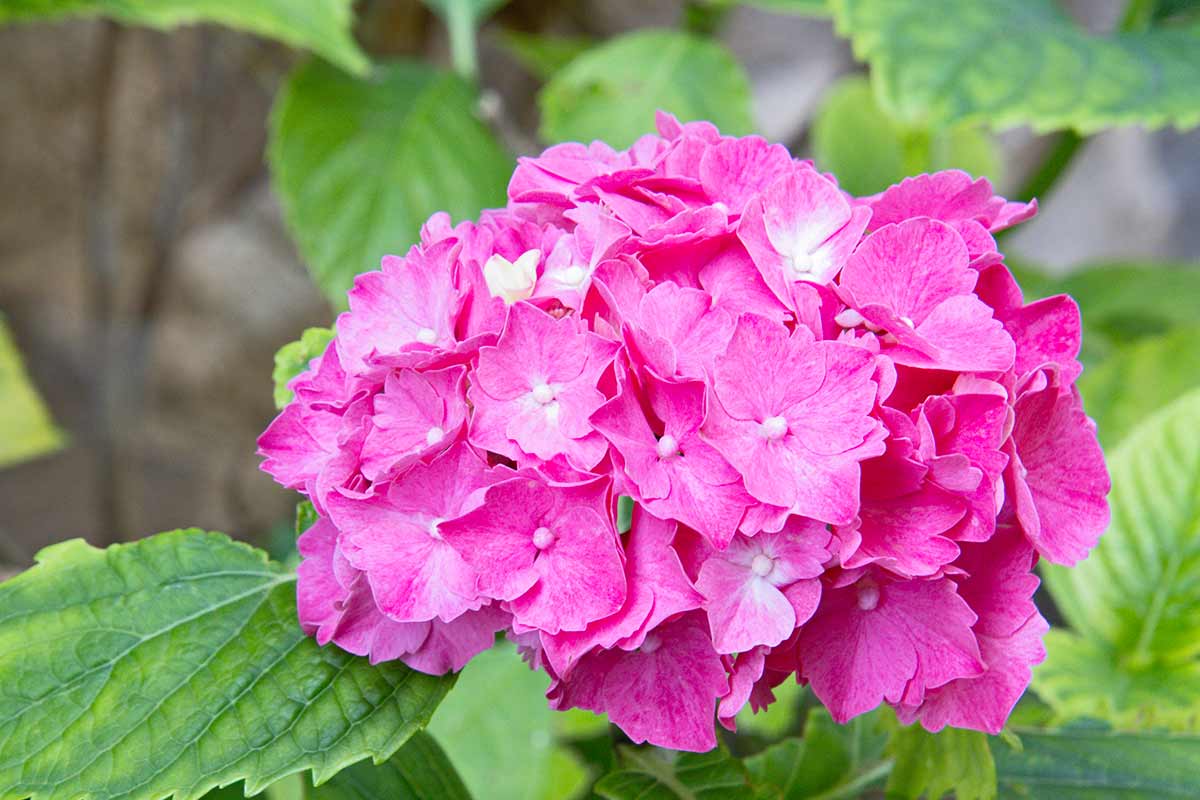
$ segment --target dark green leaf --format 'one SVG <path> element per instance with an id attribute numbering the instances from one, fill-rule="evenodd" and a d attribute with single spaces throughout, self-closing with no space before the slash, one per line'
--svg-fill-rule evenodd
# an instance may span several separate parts
<path id="1" fill-rule="evenodd" d="M 356 44 L 352 35 L 354 17 L 352 0 L 5 0 L 0 5 L 0 23 L 72 16 L 105 16 L 124 23 L 163 28 L 195 23 L 210 22 L 244 30 L 311 51 L 355 74 L 366 74 L 370 62 Z"/>
<path id="2" fill-rule="evenodd" d="M 470 800 L 470 795 L 437 742 L 426 733 L 417 731 L 395 755 L 378 765 L 368 761 L 360 762 L 340 772 L 326 783 L 308 792 L 308 800 Z"/>
<path id="3" fill-rule="evenodd" d="M 0 317 L 0 395 L 3 399 L 0 409 L 0 467 L 53 453 L 63 446 L 66 438 L 55 425 L 49 413 L 25 371 L 19 352 L 7 326 Z"/>
<path id="4" fill-rule="evenodd" d="M 1200 122 L 1200 32 L 1193 28 L 1167 28 L 1097 37 L 1081 29 L 1054 0 L 831 0 L 838 32 L 851 38 L 856 55 L 870 64 L 884 104 L 894 116 L 911 122 L 942 123 L 959 120 L 983 121 L 1001 128 L 1029 125 L 1039 132 L 1068 127 L 1087 134 L 1107 127 L 1130 124 L 1188 127 Z"/>
<path id="5" fill-rule="evenodd" d="M 559 715 L 548 707 L 544 696 L 549 681 L 545 673 L 530 670 L 510 644 L 504 642 L 474 658 L 465 668 L 455 691 L 444 702 L 429 728 L 446 750 L 447 755 L 475 796 L 492 800 L 559 800 L 572 797 L 587 784 L 587 772 L 569 752 L 556 742 L 554 734 Z"/>
<path id="6" fill-rule="evenodd" d="M 1022 747 L 1017 750 L 997 739 L 992 741 L 1002 796 L 1029 798 L 1033 800 L 1163 800 L 1167 798 L 1196 798 L 1200 772 L 1200 738 L 1159 733 L 1121 734 L 1081 727 L 1056 731 L 1018 731 Z"/>
<path id="7" fill-rule="evenodd" d="M 705 753 L 683 753 L 649 747 L 624 747 L 620 749 L 621 768 L 598 781 L 594 789 L 596 794 L 609 800 L 749 800 L 754 797 L 744 766 L 721 748 Z"/>
<path id="8" fill-rule="evenodd" d="M 307 368 L 311 360 L 321 355 L 336 334 L 332 328 L 309 328 L 304 331 L 300 339 L 285 345 L 275 353 L 272 377 L 274 382 L 274 397 L 276 408 L 281 409 L 294 398 L 288 383 Z"/>
<path id="9" fill-rule="evenodd" d="M 190 800 L 215 787 L 244 779 L 251 794 L 287 775 L 311 768 L 318 783 L 363 757 L 387 758 L 427 722 L 454 679 L 425 676 L 397 664 L 376 666 L 333 647 L 319 648 L 296 622 L 295 577 L 252 548 L 216 534 L 187 529 L 100 551 L 77 539 L 43 550 L 36 567 L 0 585 L 0 800 L 85 797 L 94 800 L 156 800 L 170 796 Z"/>
<path id="10" fill-rule="evenodd" d="M 536 76 L 544 80 L 550 79 L 579 55 L 595 45 L 596 41 L 590 37 L 568 36 L 558 36 L 543 34 L 535 34 L 509 30 L 503 33 L 500 40 L 504 47 L 516 57 L 526 69 Z"/>
<path id="11" fill-rule="evenodd" d="M 684 121 L 704 119 L 715 123 L 725 134 L 742 135 L 753 129 L 749 82 L 743 69 L 725 47 L 713 40 L 679 32 L 660 30 L 644 30 L 615 38 L 577 57 L 540 91 L 539 100 L 542 115 L 541 136 L 549 142 L 602 140 L 619 149 L 654 129 L 654 115 L 657 110 L 669 111 Z"/>
<path id="12" fill-rule="evenodd" d="M 896 761 L 887 783 L 887 796 L 915 800 L 921 797 L 940 798 L 952 792 L 957 800 L 990 800 L 996 797 L 997 789 L 996 770 L 986 734 L 975 731 L 946 728 L 936 734 L 928 733 L 919 724 L 896 729 L 887 748 Z"/>
<path id="13" fill-rule="evenodd" d="M 812 130 L 813 154 L 818 166 L 835 174 L 841 187 L 854 195 L 874 194 L 910 175 L 950 168 L 960 168 L 974 175 L 999 179 L 1000 160 L 989 136 L 976 125 L 956 125 L 944 130 L 933 130 L 896 121 L 879 108 L 869 82 L 861 76 L 851 76 L 841 80 L 830 89 L 814 122 Z"/>
<path id="14" fill-rule="evenodd" d="M 357 80 L 315 61 L 297 68 L 279 95 L 272 117 L 269 157 L 275 185 L 288 221 L 316 281 L 336 305 L 343 307 L 355 274 L 378 267 L 383 254 L 403 254 L 417 241 L 420 227 L 431 213 L 444 209 L 457 218 L 476 216 L 482 208 L 503 204 L 512 162 L 475 114 L 476 92 L 461 79 L 417 63 L 396 63 L 380 68 L 370 81 Z"/>
<path id="15" fill-rule="evenodd" d="M 1093 714 L 1115 715 L 1121 721 L 1125 711 L 1146 704 L 1143 695 L 1127 696 L 1131 685 L 1144 687 L 1147 681 L 1165 683 L 1178 669 L 1194 675 L 1196 658 L 1200 655 L 1200 579 L 1200 390 L 1194 390 L 1139 424 L 1110 454 L 1108 462 L 1113 481 L 1111 526 L 1089 558 L 1071 570 L 1045 565 L 1046 582 L 1064 616 L 1092 649 L 1086 659 L 1078 646 L 1066 656 L 1052 651 L 1049 663 L 1034 674 L 1039 694 L 1061 713 L 1080 713 L 1080 696 L 1093 696 Z M 1066 684 L 1072 703 L 1064 699 L 1064 666 L 1092 660 L 1091 679 L 1074 688 Z M 1178 699 L 1164 696 L 1163 705 L 1174 705 Z M 1108 662 L 1100 662 L 1098 653 L 1107 653 Z M 1187 716 L 1194 716 L 1187 707 L 1177 710 Z"/>

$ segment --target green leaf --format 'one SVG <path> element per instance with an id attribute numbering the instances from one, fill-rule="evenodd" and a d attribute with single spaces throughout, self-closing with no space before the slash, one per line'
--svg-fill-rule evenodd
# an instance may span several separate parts
<path id="1" fill-rule="evenodd" d="M 579 55 L 595 45 L 597 41 L 591 37 L 577 36 L 558 36 L 507 30 L 501 34 L 500 42 L 520 63 L 534 75 L 546 81 L 551 78 Z"/>
<path id="2" fill-rule="evenodd" d="M 0 413 L 0 468 L 55 452 L 65 444 L 65 436 L 56 426 L 25 370 L 19 351 L 7 326 L 0 316 L 0 397 L 4 397 Z"/>
<path id="3" fill-rule="evenodd" d="M 826 708 L 816 707 L 809 711 L 802 739 L 784 739 L 745 761 L 758 797 L 771 800 L 799 800 L 812 797 L 856 797 L 863 791 L 880 786 L 891 768 L 891 761 L 882 757 L 888 737 L 881 727 L 879 714 L 862 715 L 845 725 L 835 724 Z"/>
<path id="4" fill-rule="evenodd" d="M 549 680 L 544 673 L 531 671 L 508 642 L 503 642 L 474 658 L 464 669 L 455 690 L 442 705 L 428 729 L 446 749 L 447 755 L 474 795 L 491 800 L 547 800 L 574 797 L 587 784 L 587 772 L 554 738 L 557 713 L 546 706 L 545 693 Z"/>
<path id="5" fill-rule="evenodd" d="M 684 121 L 708 119 L 728 135 L 746 135 L 753 127 L 749 81 L 744 71 L 728 50 L 716 41 L 689 34 L 663 30 L 643 30 L 617 37 L 579 56 L 543 88 L 538 98 L 542 116 L 540 135 L 549 142 L 602 140 L 614 147 L 623 149 L 654 128 L 655 111 L 666 110 Z"/>
<path id="6" fill-rule="evenodd" d="M 621 747 L 620 752 L 621 768 L 603 777 L 594 787 L 594 793 L 608 800 L 750 800 L 754 797 L 745 767 L 721 748 L 705 753 L 683 753 L 650 747 Z"/>
<path id="7" fill-rule="evenodd" d="M 797 727 L 800 720 L 801 704 L 807 694 L 806 689 L 795 681 L 789 680 L 771 689 L 777 700 L 767 708 L 757 713 L 748 705 L 738 714 L 736 721 L 739 732 L 754 734 L 771 739 L 777 739 L 785 735 Z"/>
<path id="8" fill-rule="evenodd" d="M 1200 385 L 1200 349 L 1196 345 L 1200 340 L 1200 327 L 1178 329 L 1164 336 L 1143 339 L 1119 348 L 1108 357 L 1082 374 L 1078 384 L 1083 395 L 1087 411 L 1097 423 L 1100 440 L 1105 447 L 1113 447 L 1138 424 L 1167 403 Z"/>
<path id="9" fill-rule="evenodd" d="M 1003 129 L 1027 124 L 1039 132 L 1067 128 L 1086 134 L 1117 125 L 1190 127 L 1200 122 L 1200 60 L 1194 56 L 1200 44 L 1200 32 L 1193 28 L 1166 28 L 1096 37 L 1082 29 L 1052 0 L 831 0 L 837 31 L 851 39 L 856 56 L 869 63 L 881 103 L 900 119 L 931 124 L 963 120 L 982 121 Z"/>
<path id="10" fill-rule="evenodd" d="M 0 22 L 51 19 L 70 16 L 108 17 L 122 23 L 162 28 L 198 23 L 214 23 L 247 31 L 313 52 L 346 70 L 359 75 L 366 74 L 370 65 L 369 59 L 358 47 L 352 35 L 354 19 L 353 0 L 6 0 L 0 7 Z"/>
<path id="11" fill-rule="evenodd" d="M 852 75 L 837 82 L 829 91 L 813 123 L 812 134 L 814 158 L 821 169 L 833 172 L 842 188 L 855 195 L 875 194 L 909 175 L 951 168 L 962 169 L 974 175 L 984 175 L 999 180 L 1000 160 L 990 137 L 976 125 L 956 125 L 944 130 L 931 130 L 919 125 L 910 125 L 894 120 L 879 107 L 867 78 Z"/>
<path id="12" fill-rule="evenodd" d="M 399 62 L 378 69 L 370 81 L 357 80 L 317 61 L 298 67 L 279 95 L 272 115 L 269 157 L 275 186 L 291 228 L 316 281 L 336 306 L 345 307 L 345 294 L 357 273 L 377 268 L 383 254 L 403 254 L 419 238 L 419 230 L 430 214 L 443 209 L 456 217 L 475 217 L 483 207 L 502 205 L 513 162 L 475 115 L 476 93 L 464 80 L 417 63 Z"/>
<path id="13" fill-rule="evenodd" d="M 1045 565 L 1044 576 L 1058 606 L 1075 631 L 1098 646 L 1105 645 L 1109 660 L 1104 671 L 1096 664 L 1096 676 L 1106 671 L 1114 678 L 1105 684 L 1088 683 L 1079 690 L 1095 693 L 1098 713 L 1107 701 L 1119 707 L 1130 705 L 1121 693 L 1125 681 L 1163 678 L 1182 665 L 1191 671 L 1200 652 L 1200 544 L 1200 390 L 1194 390 L 1139 424 L 1110 454 L 1108 465 L 1113 480 L 1111 525 L 1090 557 L 1071 570 Z M 1053 707 L 1060 693 L 1049 690 L 1045 680 L 1056 672 L 1052 655 L 1051 666 L 1036 672 L 1040 693 Z"/>
<path id="14" fill-rule="evenodd" d="M 274 382 L 274 397 L 276 408 L 281 409 L 293 399 L 293 392 L 287 387 L 291 380 L 308 368 L 310 361 L 323 353 L 336 334 L 332 328 L 310 328 L 305 330 L 299 340 L 289 343 L 280 348 L 275 355 L 272 377 Z"/>
<path id="15" fill-rule="evenodd" d="M 996 739 L 992 743 L 1002 796 L 1029 798 L 1033 800 L 1162 800 L 1166 798 L 1195 798 L 1200 767 L 1200 738 L 1162 733 L 1121 734 L 1081 727 L 1056 731 L 1018 731 L 1022 746 L 1019 751 Z"/>
<path id="16" fill-rule="evenodd" d="M 213 788 L 243 779 L 252 794 L 288 774 L 311 768 L 318 783 L 365 756 L 385 760 L 426 723 L 454 680 L 427 676 L 398 665 L 372 665 L 333 647 L 319 648 L 296 622 L 295 577 L 256 550 L 222 535 L 193 530 L 175 531 L 100 551 L 77 539 L 42 550 L 35 568 L 0 585 L 0 800 L 86 797 L 90 800 L 156 800 L 170 796 L 190 800 Z"/>
<path id="17" fill-rule="evenodd" d="M 418 730 L 398 752 L 385 762 L 375 765 L 368 762 L 361 762 L 338 773 L 328 782 L 308 792 L 308 800 L 470 800 L 471 796 L 439 745 L 431 736 Z"/>
<path id="18" fill-rule="evenodd" d="M 311 526 L 316 523 L 319 517 L 311 501 L 305 500 L 298 503 L 296 507 L 296 516 L 294 526 L 295 537 L 298 537 L 306 531 Z"/>
<path id="19" fill-rule="evenodd" d="M 1181 731 L 1200 731 L 1200 664 L 1193 660 L 1169 661 L 1140 665 L 1131 663 L 1123 654 L 1105 642 L 1086 639 L 1064 630 L 1051 630 L 1045 638 L 1048 659 L 1034 670 L 1034 690 L 1053 710 L 1052 721 L 1062 722 L 1085 718 L 1105 719 L 1121 730 L 1158 728 Z"/>
<path id="20" fill-rule="evenodd" d="M 896 761 L 887 784 L 888 797 L 916 799 L 921 797 L 940 798 L 952 792 L 957 800 L 990 800 L 997 795 L 996 770 L 986 734 L 976 731 L 947 728 L 936 734 L 927 732 L 919 725 L 897 728 L 887 747 Z"/>

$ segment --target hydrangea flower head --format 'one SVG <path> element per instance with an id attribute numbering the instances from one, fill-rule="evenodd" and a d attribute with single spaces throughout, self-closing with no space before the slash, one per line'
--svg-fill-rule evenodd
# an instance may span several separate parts
<path id="1" fill-rule="evenodd" d="M 764 709 L 789 676 L 808 685 L 839 722 L 890 703 L 905 722 L 999 732 L 1045 651 L 1040 641 L 1048 626 L 1032 602 L 1037 558 L 1068 565 L 1086 557 L 1108 522 L 1108 474 L 1078 391 L 1079 310 L 1067 296 L 1026 303 L 991 234 L 1035 214 L 1036 204 L 1006 202 L 987 181 L 955 170 L 910 178 L 872 197 L 851 197 L 817 167 L 758 137 L 728 138 L 711 125 L 658 115 L 659 131 L 618 152 L 602 143 L 558 145 L 517 163 L 506 206 L 457 225 L 438 213 L 422 228 L 420 244 L 356 279 L 330 347 L 290 384 L 295 398 L 259 438 L 264 470 L 312 499 L 319 520 L 300 537 L 298 602 L 301 625 L 322 644 L 434 674 L 460 669 L 503 630 L 550 680 L 550 706 L 602 711 L 634 741 L 699 752 L 715 746 L 715 722 L 731 728 L 741 708 Z M 635 503 L 630 530 L 619 530 L 617 508 L 623 497 Z"/>

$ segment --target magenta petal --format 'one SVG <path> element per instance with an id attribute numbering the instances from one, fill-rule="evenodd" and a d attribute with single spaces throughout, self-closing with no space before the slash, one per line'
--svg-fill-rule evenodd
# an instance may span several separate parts
<path id="1" fill-rule="evenodd" d="M 623 564 L 610 527 L 595 511 L 587 508 L 568 508 L 545 527 L 558 538 L 539 554 L 535 563 L 538 581 L 529 591 L 512 601 L 511 606 L 515 618 L 524 625 L 535 627 L 552 634 L 564 630 L 584 630 L 588 624 L 604 618 L 619 610 L 626 597 L 626 583 Z"/>
<path id="2" fill-rule="evenodd" d="M 1016 402 L 1016 422 L 1013 435 L 1017 458 L 1012 466 L 1018 514 L 1027 535 L 1043 556 L 1053 563 L 1071 565 L 1085 557 L 1109 524 L 1109 509 L 1106 500 L 1111 484 L 1093 423 L 1084 413 L 1078 391 L 1073 388 L 1061 390 L 1053 384 L 1043 389 L 1025 393 Z"/>
<path id="3" fill-rule="evenodd" d="M 910 681 L 920 673 L 923 680 L 922 689 L 938 687 L 956 678 L 978 676 L 984 669 L 977 642 L 970 628 L 977 617 L 956 593 L 953 581 L 945 579 L 880 584 L 871 580 L 826 592 L 816 615 L 802 628 L 799 643 L 802 673 L 837 722 L 844 722 L 885 702 L 896 704 L 905 696 Z"/>
<path id="4" fill-rule="evenodd" d="M 720 658 L 714 651 L 702 621 L 692 614 L 653 630 L 639 649 L 631 652 L 604 651 L 584 658 L 571 677 L 557 688 L 556 708 L 581 707 L 604 713 L 635 743 L 647 742 L 656 746 L 695 752 L 705 752 L 716 746 L 713 716 L 717 699 L 728 692 L 728 679 Z"/>

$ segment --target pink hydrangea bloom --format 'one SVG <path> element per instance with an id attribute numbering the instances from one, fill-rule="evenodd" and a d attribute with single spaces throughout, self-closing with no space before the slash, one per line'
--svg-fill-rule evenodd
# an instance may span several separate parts
<path id="1" fill-rule="evenodd" d="M 806 683 L 840 722 L 887 702 L 905 722 L 999 731 L 1043 656 L 1045 622 L 1032 602 L 1037 557 L 1069 565 L 1086 556 L 1108 523 L 1108 474 L 1076 388 L 1081 328 L 1078 307 L 1066 296 L 1026 303 L 992 234 L 1033 215 L 1037 206 L 997 198 L 989 182 L 955 170 L 911 178 L 872 197 L 853 198 L 811 164 L 758 137 L 726 138 L 713 125 L 658 114 L 658 130 L 619 152 L 602 143 L 558 145 L 517 163 L 506 206 L 456 224 L 437 213 L 421 228 L 420 244 L 356 279 L 332 344 L 289 384 L 295 396 L 258 440 L 265 472 L 311 499 L 319 520 L 301 536 L 297 594 L 300 625 L 320 643 L 436 675 L 459 669 L 504 631 L 533 667 L 549 673 L 551 706 L 602 711 L 633 740 L 700 752 L 716 745 L 715 724 L 731 728 L 740 709 L 763 710 L 788 678 Z M 630 531 L 617 530 L 620 499 L 635 502 Z"/>

